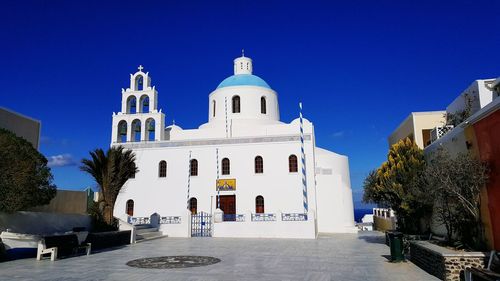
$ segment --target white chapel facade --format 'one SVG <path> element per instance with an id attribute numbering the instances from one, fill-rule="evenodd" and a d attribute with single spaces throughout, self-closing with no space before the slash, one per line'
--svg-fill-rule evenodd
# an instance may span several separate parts
<path id="1" fill-rule="evenodd" d="M 121 111 L 113 114 L 111 146 L 121 146 L 134 151 L 139 172 L 124 185 L 115 203 L 114 216 L 133 224 L 148 222 L 156 224 L 163 233 L 171 237 L 197 236 L 201 225 L 196 225 L 200 217 L 210 233 L 202 236 L 232 237 L 315 238 L 318 233 L 355 233 L 352 195 L 347 157 L 315 146 L 314 125 L 304 118 L 301 126 L 300 117 L 288 123 L 280 121 L 278 95 L 264 80 L 253 74 L 252 60 L 243 55 L 234 60 L 234 74 L 223 80 L 208 97 L 208 122 L 195 129 L 183 129 L 175 124 L 166 126 L 164 113 L 158 107 L 158 94 L 148 73 L 140 66 L 138 71 L 130 76 L 130 87 L 122 90 Z"/>

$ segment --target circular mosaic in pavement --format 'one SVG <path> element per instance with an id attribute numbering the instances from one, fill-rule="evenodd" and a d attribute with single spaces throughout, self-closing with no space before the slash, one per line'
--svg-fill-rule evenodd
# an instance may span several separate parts
<path id="1" fill-rule="evenodd" d="M 166 256 L 162 257 L 155 257 L 143 258 L 134 260 L 127 262 L 127 266 L 142 268 L 164 269 L 177 268 L 183 268 L 205 266 L 217 263 L 221 261 L 220 259 L 212 257 L 204 256 Z"/>

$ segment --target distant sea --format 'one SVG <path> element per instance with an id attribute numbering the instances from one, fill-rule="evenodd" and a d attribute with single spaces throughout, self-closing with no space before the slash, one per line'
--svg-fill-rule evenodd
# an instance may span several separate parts
<path id="1" fill-rule="evenodd" d="M 356 222 L 361 222 L 361 220 L 365 214 L 371 214 L 373 213 L 372 209 L 354 209 L 354 217 Z"/>

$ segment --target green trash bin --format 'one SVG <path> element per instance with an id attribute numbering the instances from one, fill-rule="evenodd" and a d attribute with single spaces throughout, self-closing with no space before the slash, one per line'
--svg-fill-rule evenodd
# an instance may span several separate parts
<path id="1" fill-rule="evenodd" d="M 391 261 L 394 262 L 399 262 L 404 261 L 404 255 L 403 250 L 404 252 L 403 245 L 403 233 L 399 232 L 388 232 L 389 239 L 389 243 L 391 256 Z"/>

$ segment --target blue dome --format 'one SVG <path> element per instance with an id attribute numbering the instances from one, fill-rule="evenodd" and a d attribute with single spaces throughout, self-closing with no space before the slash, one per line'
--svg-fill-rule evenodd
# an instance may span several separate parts
<path id="1" fill-rule="evenodd" d="M 225 87 L 238 86 L 257 86 L 266 88 L 271 89 L 271 87 L 261 78 L 257 76 L 250 74 L 238 74 L 229 77 L 225 79 L 218 85 L 217 89 Z"/>

